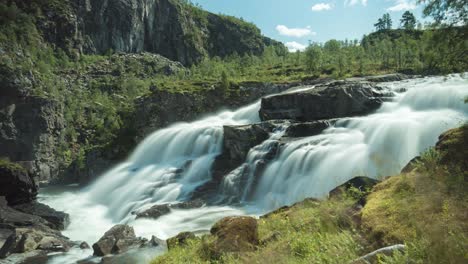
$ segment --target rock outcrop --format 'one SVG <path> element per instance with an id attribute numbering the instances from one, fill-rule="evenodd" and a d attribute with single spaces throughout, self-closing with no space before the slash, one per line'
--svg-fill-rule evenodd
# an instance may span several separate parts
<path id="1" fill-rule="evenodd" d="M 10 205 L 14 205 L 23 203 L 27 203 L 35 200 L 37 193 L 37 187 L 33 179 L 25 169 L 19 165 L 4 160 L 0 160 L 0 196 L 4 196 Z"/>
<path id="2" fill-rule="evenodd" d="M 92 246 L 94 251 L 94 256 L 105 256 L 111 254 L 120 254 L 125 252 L 133 248 L 141 247 L 148 243 L 148 240 L 141 238 L 136 237 L 133 227 L 125 225 L 116 225 L 106 232 L 102 238 Z"/>
<path id="3" fill-rule="evenodd" d="M 0 259 L 7 258 L 5 261 L 11 261 L 15 259 L 19 260 L 34 259 L 38 257 L 43 258 L 47 253 L 54 252 L 64 252 L 68 251 L 72 244 L 65 236 L 61 235 L 59 231 L 53 229 L 48 226 L 48 221 L 38 216 L 33 215 L 21 212 L 9 207 L 3 197 L 0 197 Z"/>
<path id="4" fill-rule="evenodd" d="M 46 182 L 59 173 L 59 162 L 56 155 L 60 144 L 60 139 L 59 135 L 63 132 L 64 128 L 63 108 L 58 102 L 52 99 L 26 95 L 24 96 L 17 94 L 5 94 L 0 91 L 0 157 L 7 157 L 12 161 L 17 162 L 27 169 L 38 182 L 44 181 Z M 18 91 L 22 90 L 18 87 Z"/>
<path id="5" fill-rule="evenodd" d="M 186 65 L 190 65 L 200 61 L 204 58 L 218 56 L 222 57 L 234 54 L 262 54 L 267 46 L 274 46 L 287 52 L 285 46 L 278 42 L 263 36 L 258 28 L 254 25 L 237 18 L 210 13 L 192 5 L 186 1 L 174 0 L 118 0 L 112 1 L 90 0 L 80 0 L 62 1 L 52 4 L 45 2 L 38 1 L 33 4 L 18 0 L 12 0 L 16 5 L 25 12 L 35 16 L 37 27 L 42 34 L 45 40 L 67 52 L 70 56 L 78 56 L 83 53 L 95 53 L 104 54 L 110 51 L 130 53 L 150 52 L 160 54 L 172 60 L 178 61 Z M 41 15 L 36 15 L 40 10 Z"/>
<path id="6" fill-rule="evenodd" d="M 286 119 L 290 119 L 300 121 L 314 121 L 327 119 L 365 115 L 379 108 L 382 103 L 386 98 L 391 95 L 378 86 L 368 82 L 336 81 L 330 83 L 316 86 L 309 89 L 303 89 L 296 91 L 291 91 L 276 95 L 266 97 L 262 99 L 260 114 L 261 120 Z"/>
<path id="7" fill-rule="evenodd" d="M 47 254 L 53 252 L 66 252 L 73 245 L 68 238 L 60 234 L 59 230 L 63 229 L 68 225 L 69 217 L 66 213 L 56 211 L 46 205 L 36 202 L 37 189 L 34 179 L 23 168 L 16 164 L 2 160 L 0 162 L 0 255 L 1 263 L 45 263 L 47 260 Z"/>
<path id="8" fill-rule="evenodd" d="M 21 204 L 12 207 L 16 210 L 28 214 L 38 216 L 45 220 L 47 223 L 46 225 L 56 230 L 64 230 L 68 226 L 70 222 L 69 215 L 63 212 L 57 211 L 50 207 L 44 204 L 34 201 L 34 202 Z"/>

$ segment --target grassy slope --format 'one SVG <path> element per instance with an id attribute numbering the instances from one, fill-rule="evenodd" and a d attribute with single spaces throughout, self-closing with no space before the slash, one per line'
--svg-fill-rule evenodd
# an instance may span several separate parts
<path id="1" fill-rule="evenodd" d="M 279 210 L 258 221 L 260 239 L 265 241 L 255 253 L 247 253 L 239 255 L 225 255 L 220 259 L 215 259 L 208 253 L 212 237 L 208 235 L 199 240 L 193 240 L 188 247 L 179 247 L 154 260 L 151 264 L 164 263 L 346 263 L 383 246 L 403 243 L 407 245 L 407 252 L 379 258 L 380 263 L 465 263 L 468 259 L 468 186 L 466 164 L 468 137 L 468 125 L 461 128 L 450 131 L 444 135 L 444 139 L 436 148 L 425 153 L 412 172 L 398 175 L 390 178 L 375 186 L 367 198 L 367 203 L 362 210 L 355 204 L 362 194 L 350 189 L 345 195 L 332 197 L 326 201 L 307 200 L 284 210 Z"/>

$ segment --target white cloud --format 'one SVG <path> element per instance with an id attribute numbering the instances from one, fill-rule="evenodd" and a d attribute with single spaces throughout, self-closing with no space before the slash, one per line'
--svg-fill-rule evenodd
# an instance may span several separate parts
<path id="1" fill-rule="evenodd" d="M 333 6 L 331 5 L 333 4 L 325 3 L 318 3 L 312 6 L 312 11 L 318 11 L 331 10 Z"/>
<path id="2" fill-rule="evenodd" d="M 292 52 L 301 51 L 305 50 L 307 46 L 297 42 L 293 41 L 291 42 L 289 42 L 285 43 L 285 45 L 291 53 Z"/>
<path id="3" fill-rule="evenodd" d="M 366 6 L 368 0 L 345 0 L 345 3 L 344 1 L 345 6 L 353 6 L 357 4 L 363 4 L 361 5 Z"/>
<path id="4" fill-rule="evenodd" d="M 288 28 L 287 26 L 283 25 L 278 25 L 276 28 L 276 29 L 280 35 L 291 37 L 295 37 L 299 38 L 307 36 L 311 36 L 316 35 L 316 32 L 311 31 L 310 26 L 309 26 L 305 28 Z"/>
<path id="5" fill-rule="evenodd" d="M 416 4 L 413 2 L 415 1 L 407 0 L 396 0 L 396 1 L 395 5 L 387 9 L 389 11 L 395 12 L 408 10 L 412 10 L 416 9 Z"/>

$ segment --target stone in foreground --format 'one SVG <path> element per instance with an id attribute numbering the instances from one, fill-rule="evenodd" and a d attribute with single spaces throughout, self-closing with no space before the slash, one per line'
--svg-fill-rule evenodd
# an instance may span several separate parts
<path id="1" fill-rule="evenodd" d="M 251 217 L 242 216 L 240 217 L 227 217 L 222 219 L 213 226 L 209 232 L 217 238 L 214 242 L 213 249 L 215 254 L 219 255 L 222 253 L 239 253 L 252 251 L 256 250 L 259 243 L 257 220 Z"/>

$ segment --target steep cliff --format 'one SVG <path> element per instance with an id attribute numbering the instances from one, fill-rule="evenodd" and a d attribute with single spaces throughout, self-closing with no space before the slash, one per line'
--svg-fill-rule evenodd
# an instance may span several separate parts
<path id="1" fill-rule="evenodd" d="M 260 31 L 255 25 L 230 16 L 212 14 L 181 0 L 117 0 L 109 1 L 95 0 L 39 1 L 35 0 L 25 1 L 14 0 L 17 6 L 24 11 L 34 16 L 38 28 L 46 40 L 71 54 L 83 53 L 90 54 L 103 54 L 110 51 L 130 53 L 148 52 L 160 54 L 172 60 L 178 61 L 185 65 L 191 65 L 207 57 L 219 56 L 224 57 L 235 53 L 260 55 L 267 46 L 277 46 L 284 49 L 283 44 L 262 36 Z"/>

